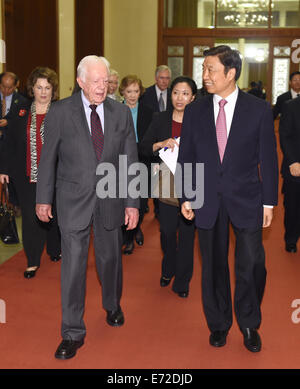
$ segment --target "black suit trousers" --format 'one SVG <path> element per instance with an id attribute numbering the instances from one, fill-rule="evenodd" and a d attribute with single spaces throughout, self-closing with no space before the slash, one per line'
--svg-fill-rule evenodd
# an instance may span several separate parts
<path id="1" fill-rule="evenodd" d="M 284 180 L 282 193 L 284 194 L 284 216 L 285 236 L 284 236 L 286 244 L 296 244 L 299 238 L 300 234 L 300 182 L 289 180 Z"/>
<path id="2" fill-rule="evenodd" d="M 27 258 L 27 267 L 40 266 L 40 262 L 42 253 L 46 243 L 47 253 L 51 256 L 58 256 L 61 252 L 60 234 L 57 222 L 55 206 L 53 208 L 53 214 L 54 218 L 48 223 L 43 223 L 37 218 L 35 209 L 36 203 L 36 183 L 29 183 L 28 177 L 16 177 L 14 181 L 20 205 L 22 218 L 22 238 L 24 250 Z"/>
<path id="3" fill-rule="evenodd" d="M 229 330 L 232 324 L 232 306 L 229 265 L 228 264 L 229 232 L 230 220 L 224 205 L 222 204 L 215 224 L 212 229 L 204 229 L 198 228 L 198 232 L 200 247 L 202 258 L 202 297 L 204 310 L 208 326 L 210 331 Z M 234 233 L 236 238 L 235 257 L 235 279 L 234 308 L 238 324 L 240 328 L 259 328 L 261 321 L 261 312 L 260 307 L 263 296 L 266 280 L 265 257 L 264 249 L 262 243 L 262 228 L 254 229 L 243 229 L 233 226 Z"/>
<path id="4" fill-rule="evenodd" d="M 180 212 L 179 207 L 167 204 L 159 201 L 159 214 L 160 228 L 161 246 L 163 251 L 162 270 L 162 276 L 169 278 L 175 276 L 172 288 L 175 292 L 182 292 L 189 291 L 189 283 L 192 277 L 193 271 L 194 245 L 195 227 L 193 221 L 186 220 Z"/>

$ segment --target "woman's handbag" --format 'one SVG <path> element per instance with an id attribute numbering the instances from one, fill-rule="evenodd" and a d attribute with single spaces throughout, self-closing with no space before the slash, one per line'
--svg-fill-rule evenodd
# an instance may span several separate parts
<path id="1" fill-rule="evenodd" d="M 180 205 L 179 200 L 176 195 L 175 188 L 175 184 L 174 175 L 163 161 L 159 166 L 159 178 L 155 188 L 154 193 L 155 197 L 158 197 L 161 202 L 174 206 L 179 207 Z"/>
<path id="2" fill-rule="evenodd" d="M 0 216 L 0 237 L 4 244 L 15 244 L 19 243 L 19 239 L 18 234 L 13 207 L 9 204 L 9 200 L 7 183 L 4 183 L 1 188 L 1 193 Z"/>

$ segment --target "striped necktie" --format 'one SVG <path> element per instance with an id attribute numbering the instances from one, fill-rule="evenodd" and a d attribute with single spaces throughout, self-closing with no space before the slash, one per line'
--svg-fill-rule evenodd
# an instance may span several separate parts
<path id="1" fill-rule="evenodd" d="M 91 111 L 92 109 L 91 116 L 91 134 L 94 146 L 95 151 L 98 161 L 101 159 L 104 143 L 104 136 L 102 128 L 100 119 L 98 114 L 96 111 L 97 105 L 90 105 Z"/>
<path id="2" fill-rule="evenodd" d="M 161 91 L 160 96 L 158 104 L 159 102 L 159 108 L 160 112 L 165 111 L 165 106 L 162 94 L 162 93 Z"/>
<path id="3" fill-rule="evenodd" d="M 227 102 L 225 99 L 223 99 L 219 101 L 219 111 L 218 116 L 216 122 L 216 130 L 217 140 L 220 158 L 221 162 L 222 162 L 226 146 L 227 140 L 227 136 L 226 117 L 224 107 Z"/>

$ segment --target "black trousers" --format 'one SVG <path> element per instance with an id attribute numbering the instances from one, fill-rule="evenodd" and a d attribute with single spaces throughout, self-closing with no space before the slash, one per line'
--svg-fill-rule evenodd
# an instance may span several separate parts
<path id="1" fill-rule="evenodd" d="M 169 278 L 175 276 L 172 288 L 175 292 L 180 292 L 189 291 L 189 284 L 192 277 L 193 271 L 194 245 L 195 227 L 193 221 L 186 220 L 180 212 L 179 207 L 167 204 L 159 201 L 159 212 L 160 230 L 161 246 L 163 251 L 162 270 L 162 276 Z"/>
<path id="2" fill-rule="evenodd" d="M 59 227 L 58 229 L 55 206 L 53 206 L 53 212 L 54 218 L 48 223 L 43 223 L 37 218 L 35 209 L 36 203 L 36 183 L 29 183 L 27 177 L 23 178 L 17 178 L 14 180 L 21 209 L 22 221 L 22 237 L 24 250 L 27 258 L 27 267 L 40 266 L 41 257 L 45 244 L 47 245 L 47 253 L 51 256 L 58 256 L 61 252 L 61 245 Z"/>
<path id="3" fill-rule="evenodd" d="M 287 244 L 296 244 L 299 238 L 300 234 L 300 182 L 296 182 L 287 180 L 284 180 L 283 187 L 282 191 L 284 195 L 284 222 L 285 232 L 284 239 Z"/>
<path id="4" fill-rule="evenodd" d="M 210 331 L 229 330 L 232 324 L 232 305 L 229 268 L 228 264 L 229 230 L 230 221 L 225 207 L 221 205 L 218 217 L 214 226 L 212 229 L 198 229 L 200 248 L 202 259 L 202 297 L 204 310 L 208 326 Z M 241 229 L 233 226 L 236 239 L 235 256 L 235 277 L 234 308 L 238 324 L 240 328 L 259 328 L 261 321 L 261 312 L 260 307 L 264 292 L 266 279 L 265 258 L 264 249 L 262 243 L 262 228 L 252 229 Z"/>

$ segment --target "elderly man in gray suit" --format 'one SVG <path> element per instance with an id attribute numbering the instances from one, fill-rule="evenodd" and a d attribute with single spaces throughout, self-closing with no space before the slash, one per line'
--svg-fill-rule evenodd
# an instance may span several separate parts
<path id="1" fill-rule="evenodd" d="M 77 81 L 81 91 L 52 105 L 45 124 L 45 140 L 39 166 L 36 204 L 36 212 L 39 219 L 45 222 L 51 220 L 54 192 L 56 192 L 57 211 L 62 240 L 61 290 L 62 308 L 62 340 L 55 354 L 55 358 L 66 359 L 74 357 L 78 348 L 83 345 L 86 331 L 83 319 L 85 300 L 86 272 L 90 232 L 93 227 L 96 265 L 102 287 L 102 304 L 107 313 L 106 322 L 112 326 L 121 326 L 125 320 L 120 305 L 122 290 L 122 260 L 121 253 L 122 239 L 121 226 L 125 223 L 128 229 L 136 228 L 138 220 L 139 200 L 128 196 L 105 197 L 99 194 L 97 183 L 99 179 L 96 174 L 100 166 L 113 166 L 116 173 L 116 189 L 118 193 L 119 156 L 124 154 L 128 166 L 138 161 L 132 116 L 128 107 L 106 97 L 107 93 L 109 72 L 109 63 L 104 57 L 88 56 L 81 60 L 77 70 Z"/>

